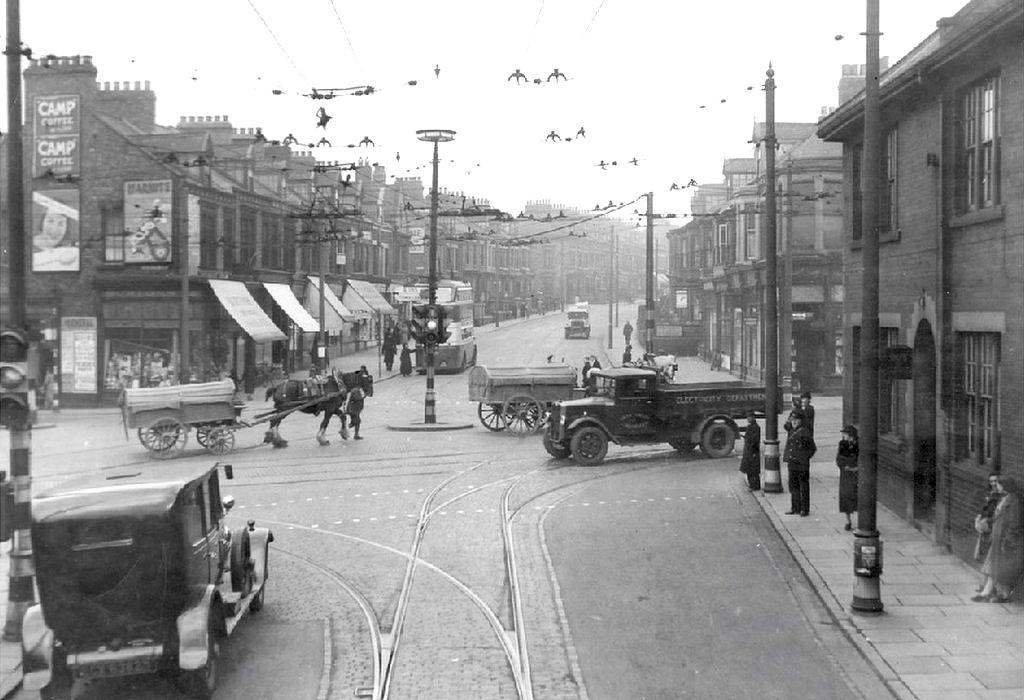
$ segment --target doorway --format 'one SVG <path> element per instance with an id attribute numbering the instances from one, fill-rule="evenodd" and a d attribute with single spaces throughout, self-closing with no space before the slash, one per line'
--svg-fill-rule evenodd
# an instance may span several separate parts
<path id="1" fill-rule="evenodd" d="M 930 324 L 927 320 L 920 320 L 914 339 L 913 370 L 913 398 L 914 484 L 914 521 L 924 524 L 934 523 L 936 493 L 936 436 L 935 432 L 936 412 L 936 362 L 934 338 Z"/>

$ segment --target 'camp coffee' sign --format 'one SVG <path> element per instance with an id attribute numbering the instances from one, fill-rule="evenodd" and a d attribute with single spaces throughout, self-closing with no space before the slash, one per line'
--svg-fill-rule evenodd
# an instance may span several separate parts
<path id="1" fill-rule="evenodd" d="M 81 100 L 79 95 L 58 95 L 34 97 L 33 110 L 34 145 L 33 154 L 33 173 L 36 178 L 46 175 L 63 176 L 78 176 L 80 172 L 80 162 L 79 149 L 81 117 L 80 113 Z"/>

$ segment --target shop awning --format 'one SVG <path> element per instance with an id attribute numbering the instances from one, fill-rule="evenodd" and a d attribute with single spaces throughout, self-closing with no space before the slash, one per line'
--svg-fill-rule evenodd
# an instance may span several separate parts
<path id="1" fill-rule="evenodd" d="M 356 320 L 354 314 L 341 302 L 330 288 L 330 284 L 325 291 L 325 329 L 331 332 L 339 332 L 343 330 L 343 323 Z M 319 317 L 319 297 L 320 289 L 319 278 L 312 276 L 308 276 L 304 308 L 317 318 Z"/>
<path id="2" fill-rule="evenodd" d="M 319 330 L 319 322 L 304 309 L 292 291 L 288 284 L 264 282 L 263 284 L 274 300 L 303 332 L 315 332 Z"/>
<path id="3" fill-rule="evenodd" d="M 376 312 L 385 314 L 396 315 L 397 311 L 387 302 L 373 284 L 362 280 L 348 279 L 349 288 L 354 289 L 357 294 Z"/>
<path id="4" fill-rule="evenodd" d="M 357 320 L 362 320 L 373 316 L 375 312 L 363 298 L 349 285 L 341 294 L 341 299 L 345 306 L 348 307 L 355 316 Z M 341 290 L 341 285 L 331 285 L 327 285 L 337 293 Z"/>
<path id="5" fill-rule="evenodd" d="M 243 283 L 238 281 L 210 279 L 208 281 L 215 294 L 222 305 L 243 330 L 256 342 L 266 342 L 286 340 L 287 336 L 277 327 L 262 309 L 248 291 Z"/>

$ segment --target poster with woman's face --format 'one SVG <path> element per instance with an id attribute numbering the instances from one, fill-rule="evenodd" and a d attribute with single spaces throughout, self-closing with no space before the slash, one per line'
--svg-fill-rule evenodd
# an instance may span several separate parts
<path id="1" fill-rule="evenodd" d="M 64 189 L 60 190 L 36 191 L 32 192 L 33 225 L 33 238 L 32 271 L 37 272 L 78 272 L 80 268 L 79 225 L 79 191 L 75 189 Z"/>

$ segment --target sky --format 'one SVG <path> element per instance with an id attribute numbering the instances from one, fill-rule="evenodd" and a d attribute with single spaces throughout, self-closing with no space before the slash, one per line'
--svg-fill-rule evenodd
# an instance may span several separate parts
<path id="1" fill-rule="evenodd" d="M 362 157 L 385 166 L 389 176 L 430 178 L 431 144 L 416 140 L 417 129 L 454 129 L 455 141 L 440 144 L 440 187 L 482 198 L 516 215 L 530 199 L 587 209 L 653 192 L 655 212 L 685 214 L 693 190 L 669 190 L 672 184 L 721 182 L 722 160 L 750 156 L 753 124 L 765 118 L 763 83 L 770 62 L 775 72 L 777 121 L 816 122 L 823 107 L 835 108 L 842 64 L 865 63 L 865 2 L 844 0 L 717 0 L 384 0 L 179 0 L 171 4 L 115 0 L 21 0 L 21 39 L 36 55 L 92 55 L 99 81 L 149 81 L 157 96 L 157 123 L 174 126 L 182 115 L 227 115 L 235 127 L 260 127 L 270 140 L 293 134 L 304 144 L 327 138 L 333 146 L 314 149 L 319 160 L 349 162 Z M 958 11 L 967 0 L 881 0 L 881 54 L 894 63 L 933 31 L 937 20 Z M 311 90 L 373 85 L 373 94 L 357 96 L 344 89 L 332 100 L 310 100 Z M 316 112 L 322 106 L 331 117 L 325 129 L 318 128 Z M 507 78 L 518 69 L 529 78 L 521 84 Z M 366 136 L 375 146 L 355 146 Z M 556 69 L 567 78 L 548 79 Z M 562 140 L 546 139 L 553 130 Z"/>

